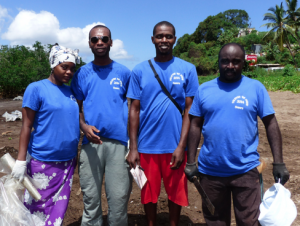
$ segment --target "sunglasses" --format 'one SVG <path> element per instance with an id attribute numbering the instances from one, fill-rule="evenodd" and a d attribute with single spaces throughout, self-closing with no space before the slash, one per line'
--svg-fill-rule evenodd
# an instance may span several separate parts
<path id="1" fill-rule="evenodd" d="M 103 43 L 107 43 L 108 42 L 110 38 L 107 36 L 102 36 L 98 37 L 93 37 L 89 40 L 94 44 L 96 44 L 99 40 L 100 38 Z"/>

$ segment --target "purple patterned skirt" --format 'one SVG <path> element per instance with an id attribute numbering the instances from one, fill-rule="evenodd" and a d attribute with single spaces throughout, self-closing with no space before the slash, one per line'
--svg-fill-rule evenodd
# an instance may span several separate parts
<path id="1" fill-rule="evenodd" d="M 27 190 L 25 192 L 24 205 L 28 208 L 31 213 L 39 218 L 39 221 L 35 224 L 43 226 L 45 225 L 58 226 L 62 225 L 63 219 L 68 206 L 72 185 L 73 180 L 73 176 L 77 161 L 76 162 L 76 157 L 71 160 L 62 162 L 42 162 L 31 157 L 27 164 L 27 174 L 40 184 L 38 190 L 42 197 L 40 201 L 35 201 L 31 196 Z"/>

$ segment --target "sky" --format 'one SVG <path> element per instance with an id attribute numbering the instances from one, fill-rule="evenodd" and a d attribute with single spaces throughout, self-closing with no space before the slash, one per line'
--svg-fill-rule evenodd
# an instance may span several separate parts
<path id="1" fill-rule="evenodd" d="M 79 54 L 85 62 L 89 62 L 93 60 L 93 56 L 88 45 L 88 34 L 91 28 L 97 24 L 103 24 L 110 28 L 112 34 L 113 44 L 110 53 L 112 59 L 126 66 L 131 70 L 136 65 L 155 56 L 155 48 L 151 41 L 151 38 L 154 25 L 159 22 L 165 20 L 170 22 L 175 26 L 177 39 L 187 33 L 192 34 L 200 23 L 208 17 L 230 9 L 240 9 L 244 10 L 250 15 L 251 27 L 255 27 L 259 31 L 266 31 L 266 27 L 259 27 L 267 21 L 263 21 L 264 13 L 267 13 L 269 8 L 281 4 L 282 0 L 254 0 L 250 1 L 242 0 L 211 0 L 207 1 L 199 0 L 154 0 L 148 1 L 144 0 L 109 0 L 105 1 L 93 0 L 86 1 L 80 0 L 53 0 L 49 1 L 33 0 L 0 0 L 0 45 L 20 45 L 31 46 L 35 41 L 39 41 L 43 44 L 52 44 L 57 43 L 66 47 L 75 49 L 79 49 Z M 285 0 L 283 5 L 286 7 Z"/>

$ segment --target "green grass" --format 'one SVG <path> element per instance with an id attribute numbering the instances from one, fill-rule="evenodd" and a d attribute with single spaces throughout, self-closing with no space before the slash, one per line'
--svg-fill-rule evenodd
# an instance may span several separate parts
<path id="1" fill-rule="evenodd" d="M 254 74 L 258 77 L 254 78 L 255 79 L 259 81 L 265 86 L 268 91 L 290 91 L 294 93 L 300 93 L 300 72 L 296 72 L 295 75 L 291 76 L 283 76 L 283 71 L 268 72 L 262 69 L 257 69 L 253 74 Z M 198 79 L 200 85 L 205 82 L 209 81 L 219 76 L 220 75 L 212 75 L 208 76 L 199 76 Z"/>

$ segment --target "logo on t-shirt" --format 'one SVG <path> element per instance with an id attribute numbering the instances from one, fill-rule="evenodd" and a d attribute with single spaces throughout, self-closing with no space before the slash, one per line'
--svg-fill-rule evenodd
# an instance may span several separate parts
<path id="1" fill-rule="evenodd" d="M 248 106 L 248 99 L 247 101 L 246 97 L 242 96 L 237 96 L 232 100 L 232 104 L 235 104 L 235 109 L 238 109 L 243 110 L 245 106 Z"/>
<path id="2" fill-rule="evenodd" d="M 115 89 L 119 90 L 122 86 L 122 81 L 118 78 L 113 78 L 112 80 L 111 78 L 110 85 L 114 86 L 113 87 L 113 89 Z"/>
<path id="3" fill-rule="evenodd" d="M 70 99 L 76 102 L 76 98 L 72 95 L 70 95 Z"/>
<path id="4" fill-rule="evenodd" d="M 180 85 L 182 80 L 183 82 L 184 80 L 183 75 L 177 72 L 178 73 L 173 73 L 170 77 L 170 81 L 173 82 L 174 85 Z"/>

